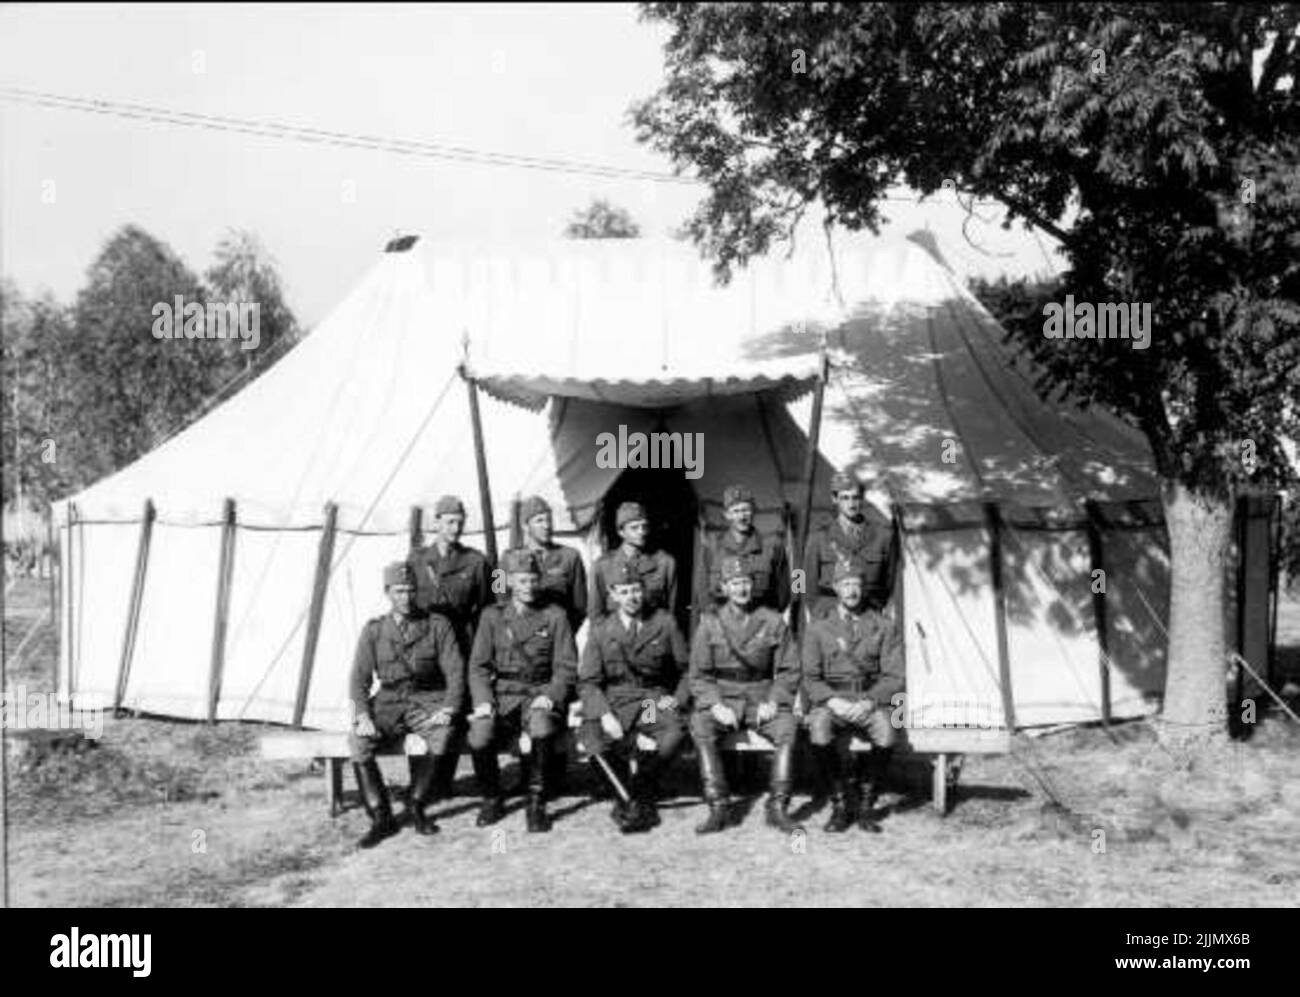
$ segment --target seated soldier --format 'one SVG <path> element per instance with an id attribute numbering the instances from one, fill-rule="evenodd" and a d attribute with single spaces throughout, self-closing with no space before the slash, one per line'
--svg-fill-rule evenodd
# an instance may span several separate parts
<path id="1" fill-rule="evenodd" d="M 789 833 L 798 827 L 787 814 L 793 778 L 793 755 L 797 725 L 792 709 L 799 682 L 798 652 L 780 615 L 772 608 L 752 606 L 752 578 L 745 560 L 731 556 L 723 560 L 721 574 L 728 601 L 720 610 L 703 613 L 691 649 L 690 685 L 695 705 L 690 728 L 698 753 L 704 792 L 709 808 L 708 819 L 695 830 L 700 834 L 718 832 L 728 825 L 728 788 L 717 743 L 728 729 L 754 729 L 775 744 L 770 793 L 765 814 L 768 824 Z"/>
<path id="2" fill-rule="evenodd" d="M 497 738 L 504 735 L 519 739 L 528 797 L 526 816 L 528 832 L 549 832 L 551 823 L 544 807 L 550 791 L 549 761 L 554 739 L 566 729 L 560 707 L 571 695 L 577 663 L 576 646 L 564 611 L 555 605 L 536 606 L 540 572 L 535 555 L 524 548 L 508 551 L 502 559 L 511 601 L 483 609 L 468 668 L 468 680 L 474 709 L 470 716 L 469 745 L 483 801 L 477 820 L 478 827 L 498 822 L 504 813 L 497 756 Z"/>
<path id="3" fill-rule="evenodd" d="M 451 624 L 440 614 L 421 612 L 413 607 L 415 581 L 409 566 L 399 561 L 384 570 L 385 589 L 393 611 L 369 621 L 362 630 L 350 679 L 350 695 L 355 719 L 349 741 L 354 770 L 371 826 L 359 846 L 368 849 L 397 831 L 397 826 L 375 753 L 381 742 L 414 733 L 424 738 L 430 754 L 437 760 L 447 751 L 452 720 L 462 707 L 464 691 L 464 665 Z M 416 831 L 421 834 L 433 834 L 439 829 L 422 811 L 431 794 L 435 766 L 424 766 L 411 785 L 408 808 Z M 381 686 L 372 699 L 368 693 L 376 676 Z"/>
<path id="4" fill-rule="evenodd" d="M 658 776 L 677 752 L 685 732 L 681 714 L 689 695 L 687 672 L 689 662 L 685 641 L 673 617 L 666 610 L 647 608 L 640 575 L 626 563 L 611 577 L 610 594 L 618 609 L 594 625 L 586 643 L 578 676 L 585 720 L 581 733 L 582 743 L 591 756 L 591 765 L 604 777 L 611 778 L 600 763 L 603 757 L 628 787 L 626 756 L 637 751 L 637 771 L 630 783 L 630 803 L 625 805 L 615 784 L 616 800 L 611 816 L 624 833 L 647 831 L 659 822 L 656 809 Z M 643 735 L 656 742 L 653 750 L 637 750 L 636 740 Z M 605 738 L 616 751 L 606 751 Z"/>
<path id="5" fill-rule="evenodd" d="M 824 830 L 843 833 L 857 821 L 864 831 L 880 832 L 873 814 L 876 797 L 888 765 L 896 734 L 891 722 L 892 697 L 904 687 L 904 670 L 900 635 L 890 618 L 866 603 L 863 564 L 854 560 L 839 563 L 833 575 L 838 608 L 809 624 L 802 646 L 802 664 L 805 686 L 812 709 L 809 718 L 811 738 L 822 774 L 832 787 L 833 810 Z M 854 734 L 869 739 L 874 746 L 867 759 L 865 799 L 861 785 L 861 761 L 849 748 Z"/>

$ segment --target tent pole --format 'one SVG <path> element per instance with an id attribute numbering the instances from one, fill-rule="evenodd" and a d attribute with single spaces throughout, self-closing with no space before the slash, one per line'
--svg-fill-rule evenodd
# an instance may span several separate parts
<path id="1" fill-rule="evenodd" d="M 294 727 L 302 727 L 323 613 L 324 604 L 330 573 L 336 531 L 338 507 L 334 502 L 328 502 L 325 507 L 325 522 L 321 534 L 304 645 L 303 655 L 295 701 L 292 723 Z"/>
<path id="2" fill-rule="evenodd" d="M 207 719 L 210 724 L 215 723 L 224 667 L 230 593 L 233 571 L 236 530 L 236 509 L 233 497 L 224 499 L 213 637 L 210 665 Z"/>
<path id="3" fill-rule="evenodd" d="M 153 526 L 156 514 L 152 499 L 146 499 L 143 508 L 141 528 L 137 551 L 137 556 L 128 606 L 126 625 L 114 696 L 114 713 L 121 711 L 136 639 Z"/>
<path id="4" fill-rule="evenodd" d="M 521 501 L 518 494 L 511 499 L 509 545 L 512 549 L 524 546 L 524 531 L 521 519 Z"/>
<path id="5" fill-rule="evenodd" d="M 417 505 L 413 505 L 410 510 L 409 527 L 409 547 L 411 552 L 418 550 L 422 545 L 423 534 L 422 515 L 422 508 Z"/>
<path id="6" fill-rule="evenodd" d="M 470 408 L 476 460 L 476 465 L 487 556 L 493 566 L 498 562 L 495 527 L 493 516 L 490 490 L 476 381 L 469 377 L 463 365 L 459 371 L 466 382 Z"/>
<path id="7" fill-rule="evenodd" d="M 1104 589 L 1105 578 L 1103 548 L 1099 523 L 1099 511 L 1095 500 L 1086 500 L 1085 505 L 1087 521 L 1087 534 L 1092 574 L 1100 571 L 1103 582 L 1103 591 L 1092 590 L 1092 606 L 1098 641 L 1102 720 L 1104 725 L 1109 726 L 1111 722 L 1111 689 L 1109 663 L 1108 625 Z M 1090 589 L 1093 583 L 1090 577 Z"/>
<path id="8" fill-rule="evenodd" d="M 63 652 L 66 656 L 66 676 L 68 695 L 70 705 L 75 694 L 74 667 L 75 637 L 74 622 L 76 603 L 74 597 L 75 573 L 73 569 L 73 528 L 76 517 L 75 503 L 69 502 L 67 521 L 64 531 L 64 539 L 61 545 L 60 552 L 62 562 L 60 584 L 66 583 L 67 614 L 66 631 L 63 636 Z"/>
<path id="9" fill-rule="evenodd" d="M 53 688 L 57 697 L 59 686 L 59 670 L 62 621 L 60 595 L 60 559 L 56 552 L 53 510 L 51 508 L 47 522 L 47 547 L 49 554 L 50 609 L 52 630 L 54 638 L 53 673 Z"/>
<path id="10" fill-rule="evenodd" d="M 984 506 L 986 522 L 990 535 L 990 561 L 994 595 L 995 617 L 1001 690 L 1005 720 L 1008 730 L 1014 734 L 1016 727 L 1014 699 L 1012 695 L 1003 564 L 1002 539 L 1001 535 L 1003 526 L 998 506 L 995 502 L 986 502 Z"/>
<path id="11" fill-rule="evenodd" d="M 805 564 L 806 547 L 810 530 L 810 523 L 813 501 L 825 389 L 829 371 L 829 356 L 823 343 L 819 373 L 815 389 L 804 478 L 805 484 L 804 502 L 798 523 L 797 566 L 801 568 Z M 793 597 L 791 619 L 797 633 L 799 619 L 798 602 Z M 816 584 L 816 580 L 804 578 L 805 587 Z"/>

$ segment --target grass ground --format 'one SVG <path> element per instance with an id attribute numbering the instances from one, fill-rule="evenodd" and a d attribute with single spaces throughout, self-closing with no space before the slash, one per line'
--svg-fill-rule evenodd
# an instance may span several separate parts
<path id="1" fill-rule="evenodd" d="M 19 906 L 672 905 L 986 906 L 991 905 L 1142 906 L 1295 906 L 1300 885 L 1300 728 L 1269 710 L 1248 742 L 1233 744 L 1220 772 L 1192 783 L 1172 775 L 1147 724 L 1073 730 L 1028 741 L 1012 757 L 969 757 L 955 809 L 945 818 L 935 816 L 920 784 L 901 771 L 896 791 L 884 797 L 884 834 L 825 835 L 806 795 L 796 795 L 796 813 L 808 818 L 806 835 L 786 836 L 763 826 L 758 796 L 741 826 L 705 839 L 692 833 L 703 812 L 690 769 L 682 769 L 677 793 L 663 809 L 663 825 L 650 835 L 621 838 L 607 817 L 608 801 L 593 802 L 575 772 L 575 792 L 551 805 L 559 819 L 550 835 L 526 835 L 518 799 L 501 825 L 477 830 L 467 765 L 461 769 L 458 797 L 436 811 L 443 833 L 427 840 L 405 831 L 369 853 L 352 848 L 366 821 L 355 805 L 336 820 L 326 812 L 324 777 L 308 762 L 266 762 L 256 756 L 257 724 L 200 725 L 142 718 L 108 719 L 100 746 L 80 752 L 56 743 L 15 757 L 10 768 L 10 894 Z M 42 588 L 20 584 L 6 606 L 7 647 L 13 647 L 43 610 Z M 37 634 L 9 676 L 10 684 L 48 682 L 53 642 Z M 1300 675 L 1300 599 L 1284 605 L 1281 640 L 1292 675 Z M 404 761 L 385 759 L 390 784 L 405 785 Z"/>

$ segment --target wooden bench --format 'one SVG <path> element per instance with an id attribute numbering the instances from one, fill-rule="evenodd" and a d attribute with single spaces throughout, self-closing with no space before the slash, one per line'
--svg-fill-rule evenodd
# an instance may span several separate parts
<path id="1" fill-rule="evenodd" d="M 903 730 L 904 749 L 914 754 L 932 755 L 932 801 L 937 814 L 946 815 L 952 794 L 957 785 L 964 756 L 970 754 L 1005 754 L 1010 752 L 1010 735 L 1007 731 L 964 728 L 913 728 Z M 330 814 L 335 817 L 340 813 L 343 788 L 343 767 L 349 756 L 347 734 L 342 732 L 280 731 L 261 736 L 261 756 L 269 760 L 320 759 L 325 763 Z M 729 733 L 723 741 L 722 749 L 739 753 L 770 752 L 775 749 L 771 742 L 756 732 L 748 729 Z M 386 756 L 421 756 L 427 754 L 427 746 L 420 736 L 411 734 L 399 745 L 391 745 L 377 753 Z M 856 752 L 871 750 L 871 742 L 854 737 L 850 746 Z"/>

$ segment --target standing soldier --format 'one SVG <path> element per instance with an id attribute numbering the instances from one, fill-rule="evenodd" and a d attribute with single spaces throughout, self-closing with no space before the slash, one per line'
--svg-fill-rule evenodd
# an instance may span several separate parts
<path id="1" fill-rule="evenodd" d="M 578 675 L 585 720 L 581 735 L 593 767 L 605 775 L 596 756 L 604 753 L 606 737 L 618 750 L 608 757 L 623 777 L 628 771 L 626 756 L 636 752 L 637 770 L 630 786 L 631 803 L 627 806 L 617 797 L 611 816 L 624 833 L 646 831 L 657 824 L 658 777 L 677 752 L 685 732 L 681 713 L 689 698 L 687 645 L 673 617 L 666 610 L 646 608 L 641 577 L 625 562 L 609 588 L 618 610 L 591 627 Z M 636 741 L 642 734 L 656 742 L 652 750 L 638 750 Z"/>
<path id="2" fill-rule="evenodd" d="M 643 505 L 638 502 L 623 502 L 616 510 L 616 526 L 622 542 L 619 547 L 602 555 L 593 566 L 593 588 L 589 606 L 589 614 L 593 624 L 616 609 L 608 593 L 613 580 L 623 576 L 623 565 L 629 564 L 642 581 L 645 603 L 649 609 L 662 609 L 675 613 L 677 595 L 675 559 L 665 551 L 645 552 L 649 529 L 649 521 Z"/>
<path id="3" fill-rule="evenodd" d="M 797 650 L 785 624 L 775 609 L 752 606 L 753 580 L 744 561 L 731 556 L 723 561 L 721 573 L 728 601 L 718 612 L 703 614 L 692 645 L 690 661 L 691 691 L 695 702 L 690 729 L 697 748 L 705 798 L 710 810 L 707 820 L 696 829 L 698 834 L 720 831 L 728 824 L 728 789 L 717 742 L 727 728 L 756 730 L 775 744 L 770 794 L 766 807 L 766 823 L 787 832 L 798 828 L 788 815 L 793 773 L 793 756 L 797 725 L 792 709 L 800 678 Z"/>
<path id="4" fill-rule="evenodd" d="M 837 510 L 836 519 L 816 531 L 808 540 L 804 563 L 808 619 L 814 619 L 834 610 L 836 603 L 834 580 L 835 567 L 841 560 L 857 561 L 863 569 L 864 601 L 873 608 L 882 609 L 892 596 L 897 557 L 897 549 L 892 527 L 888 524 L 868 523 L 863 516 L 863 487 L 853 476 L 838 472 L 832 480 L 832 493 Z"/>
<path id="5" fill-rule="evenodd" d="M 493 600 L 490 564 L 484 554 L 459 543 L 466 519 L 464 504 L 457 496 L 445 495 L 438 500 L 435 510 L 435 531 L 432 543 L 410 553 L 407 562 L 413 571 L 417 588 L 415 600 L 418 607 L 427 612 L 438 612 L 451 622 L 463 661 L 468 659 L 480 613 Z M 455 730 L 449 751 L 432 762 L 436 773 L 432 776 L 435 798 L 444 799 L 450 796 L 460 751 L 461 733 Z M 428 760 L 412 758 L 410 762 L 412 782 L 419 780 Z"/>
<path id="6" fill-rule="evenodd" d="M 448 620 L 437 614 L 424 613 L 413 607 L 414 579 L 408 565 L 399 561 L 384 570 L 385 590 L 392 607 L 391 613 L 370 620 L 362 630 L 350 679 L 349 691 L 355 720 L 349 740 L 350 752 L 365 807 L 371 819 L 371 828 L 359 844 L 368 849 L 397 831 L 397 826 L 375 754 L 380 741 L 415 733 L 424 739 L 433 758 L 441 759 L 447 751 L 452 720 L 463 707 L 465 666 Z M 429 800 L 435 766 L 420 767 L 410 789 L 409 808 L 415 830 L 422 835 L 439 830 L 422 809 Z M 368 693 L 376 676 L 381 685 L 373 699 Z"/>
<path id="7" fill-rule="evenodd" d="M 553 520 L 551 508 L 541 496 L 532 496 L 522 501 L 521 516 L 525 533 L 525 546 L 537 556 L 540 572 L 539 603 L 558 605 L 565 613 L 572 632 L 576 635 L 587 613 L 587 579 L 581 556 L 574 548 L 552 542 Z"/>
<path id="8" fill-rule="evenodd" d="M 829 614 L 811 621 L 802 642 L 802 664 L 805 687 L 813 708 L 809 718 L 813 746 L 823 778 L 832 786 L 833 812 L 824 830 L 842 833 L 857 821 L 865 831 L 880 832 L 873 813 L 877 794 L 887 768 L 895 738 L 891 717 L 892 697 L 904 687 L 903 655 L 898 630 L 887 616 L 866 602 L 865 572 L 859 563 L 843 562 L 835 568 L 834 583 L 839 606 Z M 866 737 L 874 745 L 867 759 L 866 797 L 861 784 L 861 761 L 849 748 L 854 734 Z"/>
<path id="9" fill-rule="evenodd" d="M 483 800 L 477 822 L 479 827 L 496 823 L 504 813 L 495 741 L 500 733 L 520 738 L 521 762 L 528 793 L 526 819 L 529 832 L 550 831 L 550 819 L 544 809 L 549 790 L 548 763 L 554 737 L 564 729 L 564 719 L 558 708 L 571 695 L 577 664 L 577 652 L 565 614 L 556 606 L 538 607 L 539 568 L 532 552 L 516 548 L 503 557 L 511 599 L 507 604 L 488 606 L 482 614 L 468 668 L 469 690 L 475 707 L 470 715 L 469 745 Z"/>
<path id="10" fill-rule="evenodd" d="M 755 502 L 752 492 L 744 485 L 734 484 L 724 490 L 723 502 L 729 529 L 719 536 L 706 538 L 702 546 L 696 591 L 705 610 L 711 610 L 725 601 L 720 569 L 723 560 L 729 556 L 743 558 L 753 578 L 753 604 L 784 612 L 790 601 L 789 567 L 784 544 L 779 537 L 763 537 L 754 527 Z"/>

